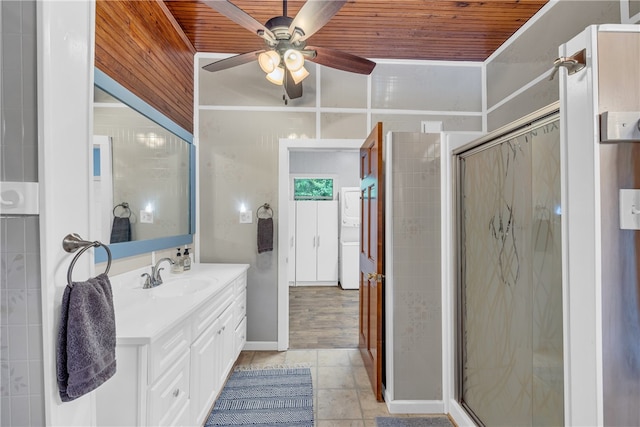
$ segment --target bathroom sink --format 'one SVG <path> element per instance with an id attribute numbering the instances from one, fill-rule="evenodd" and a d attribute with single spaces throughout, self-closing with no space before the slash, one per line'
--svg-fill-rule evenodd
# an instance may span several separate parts
<path id="1" fill-rule="evenodd" d="M 184 279 L 180 279 L 168 281 L 152 289 L 148 290 L 150 296 L 162 298 L 167 297 L 175 297 L 197 293 L 205 290 L 216 283 L 218 279 L 212 278 L 208 279 L 194 278 L 186 278 Z"/>

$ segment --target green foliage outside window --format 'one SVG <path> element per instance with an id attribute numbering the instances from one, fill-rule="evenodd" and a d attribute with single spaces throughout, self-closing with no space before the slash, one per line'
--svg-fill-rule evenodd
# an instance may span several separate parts
<path id="1" fill-rule="evenodd" d="M 333 178 L 294 178 L 294 200 L 333 200 Z"/>

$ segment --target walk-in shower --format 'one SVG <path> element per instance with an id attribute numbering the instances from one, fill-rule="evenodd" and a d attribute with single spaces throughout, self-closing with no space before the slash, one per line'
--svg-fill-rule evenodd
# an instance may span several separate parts
<path id="1" fill-rule="evenodd" d="M 458 341 L 458 400 L 478 423 L 489 426 L 513 426 L 562 425 L 564 421 L 563 398 L 563 330 L 561 230 L 560 135 L 558 113 L 547 111 L 546 115 L 518 123 L 498 131 L 456 154 L 457 181 L 458 289 Z"/>

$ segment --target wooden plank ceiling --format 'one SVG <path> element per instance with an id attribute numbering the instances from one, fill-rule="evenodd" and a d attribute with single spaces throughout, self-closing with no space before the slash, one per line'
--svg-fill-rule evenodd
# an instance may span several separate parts
<path id="1" fill-rule="evenodd" d="M 349 0 L 328 24 L 307 40 L 309 45 L 337 49 L 371 59 L 397 59 L 483 61 L 489 56 L 545 4 L 548 0 L 472 0 L 460 1 L 438 0 Z M 198 0 L 164 0 L 169 10 L 192 44 L 196 51 L 239 54 L 264 48 L 262 39 L 236 24 Z M 254 0 L 231 0 L 234 4 L 263 24 L 272 17 L 282 15 L 283 3 L 279 0 L 258 1 Z M 294 17 L 305 1 L 287 1 L 288 16 Z"/>

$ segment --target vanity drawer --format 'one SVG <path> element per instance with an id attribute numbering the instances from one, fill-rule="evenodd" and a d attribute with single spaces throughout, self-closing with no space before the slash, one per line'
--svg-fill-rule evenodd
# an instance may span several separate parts
<path id="1" fill-rule="evenodd" d="M 244 273 L 236 279 L 235 280 L 235 293 L 236 295 L 240 294 L 242 290 L 246 288 L 247 281 L 247 277 L 246 273 Z"/>
<path id="2" fill-rule="evenodd" d="M 193 338 L 195 339 L 211 325 L 224 311 L 233 301 L 233 286 L 226 286 L 220 293 L 215 296 L 195 313 L 192 317 L 192 328 Z"/>
<path id="3" fill-rule="evenodd" d="M 238 325 L 242 321 L 246 315 L 246 288 L 236 297 L 234 304 L 235 315 L 234 321 L 234 325 Z"/>
<path id="4" fill-rule="evenodd" d="M 153 426 L 159 426 L 172 425 L 178 420 L 185 417 L 184 413 L 188 414 L 190 379 L 190 353 L 187 349 L 181 356 L 177 362 L 149 389 L 148 399 L 148 425 Z"/>
<path id="5" fill-rule="evenodd" d="M 149 364 L 149 376 L 148 383 L 152 384 L 159 378 L 161 374 L 167 371 L 184 353 L 188 351 L 191 344 L 191 328 L 189 322 L 183 322 L 164 334 L 150 345 Z"/>
<path id="6" fill-rule="evenodd" d="M 243 318 L 239 325 L 236 327 L 234 337 L 234 348 L 235 352 L 234 355 L 236 360 L 240 353 L 243 349 L 246 342 L 246 318 Z"/>

